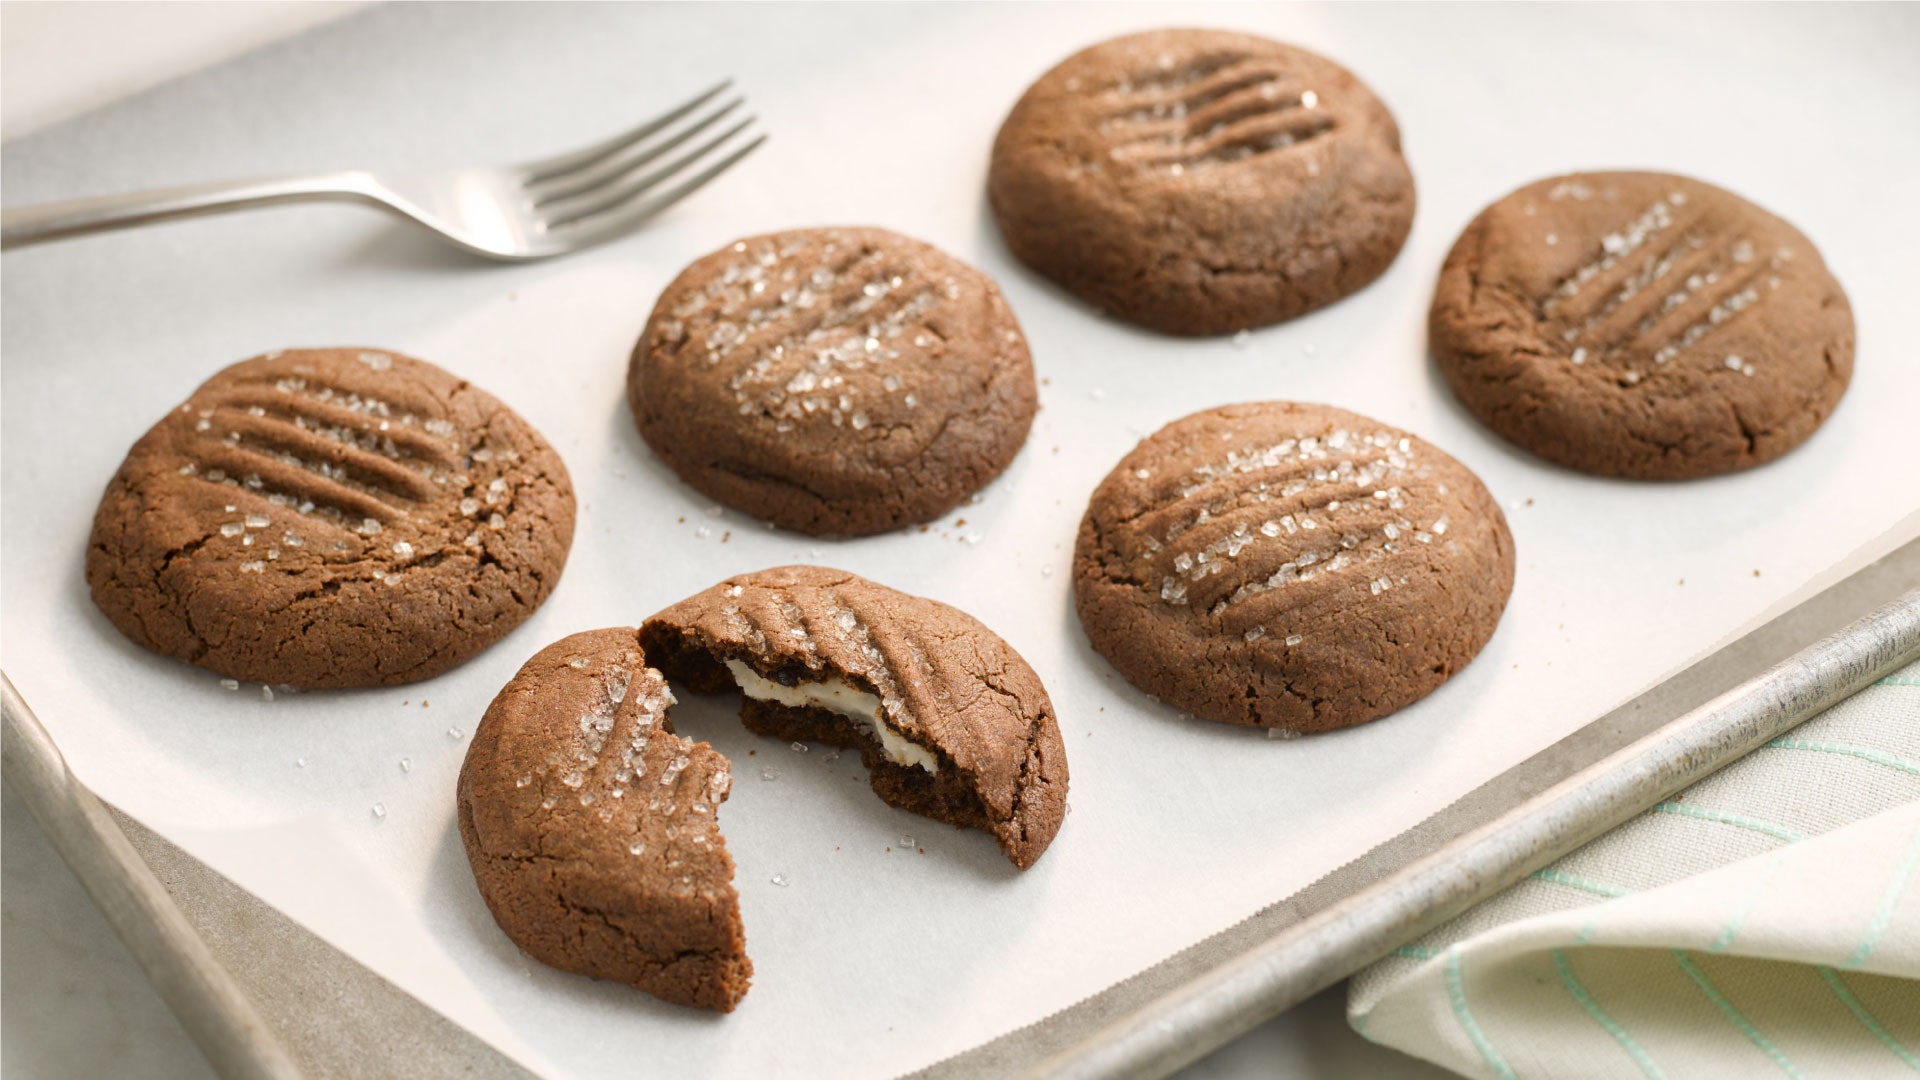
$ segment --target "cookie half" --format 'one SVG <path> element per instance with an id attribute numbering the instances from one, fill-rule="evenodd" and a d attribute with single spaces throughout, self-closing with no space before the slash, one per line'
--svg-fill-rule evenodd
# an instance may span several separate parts
<path id="1" fill-rule="evenodd" d="M 137 644 L 236 679 L 311 688 L 387 685 L 422 680 L 452 668 L 505 636 L 549 596 L 564 566 L 574 527 L 574 496 L 565 466 L 539 433 L 493 396 L 430 364 L 387 351 L 313 348 L 272 353 L 230 366 L 210 379 L 138 441 L 108 485 L 97 510 L 85 564 L 93 599 L 110 621 Z"/>
<path id="2" fill-rule="evenodd" d="M 993 147 L 987 192 L 994 214 L 1011 252 L 1035 270 L 1113 316 L 1176 335 L 1222 334 L 1290 319 L 1350 295 L 1383 273 L 1406 241 L 1415 208 L 1415 190 L 1392 114 L 1364 84 L 1339 65 L 1312 52 L 1256 36 L 1221 31 L 1169 29 L 1125 36 L 1090 47 L 1064 60 L 1029 88 L 1006 118 Z"/>
<path id="3" fill-rule="evenodd" d="M 740 921 L 733 863 L 716 824 L 718 808 L 732 789 L 727 760 L 711 747 L 674 734 L 667 710 L 674 698 L 658 671 L 647 667 L 632 628 L 574 634 L 537 653 L 496 697 L 475 732 L 458 779 L 457 825 L 480 893 L 503 931 L 529 955 L 556 968 L 627 984 L 674 1003 L 727 1012 L 746 994 L 753 971 Z"/>
<path id="4" fill-rule="evenodd" d="M 1383 717 L 1423 697 L 1464 667 L 1491 637 L 1512 589 L 1515 551 L 1503 514 L 1478 478 L 1463 465 L 1414 435 L 1329 406 L 1274 402 L 1219 407 L 1176 420 L 1137 445 L 1096 488 L 1080 527 L 1074 555 L 1076 609 L 1092 646 L 1137 688 L 1205 719 L 1304 734 L 1351 726 Z"/>
<path id="5" fill-rule="evenodd" d="M 1644 479 L 1684 479 L 1728 472 L 1772 461 L 1807 439 L 1834 410 L 1852 375 L 1855 335 L 1849 300 L 1808 239 L 1782 219 L 1725 190 L 1685 177 L 1639 172 L 1602 172 L 1553 177 L 1524 187 L 1486 208 L 1464 231 L 1445 261 L 1429 317 L 1433 357 L 1461 402 L 1499 435 L 1546 459 L 1584 472 Z"/>
<path id="6" fill-rule="evenodd" d="M 693 263 L 664 290 L 631 357 L 628 399 L 642 438 L 684 481 L 709 497 L 783 527 L 815 535 L 867 535 L 937 518 L 1004 471 L 1025 441 L 1038 400 L 1026 340 L 998 288 L 984 275 L 930 245 L 877 228 L 795 230 L 742 240 Z"/>
<path id="7" fill-rule="evenodd" d="M 744 692 L 742 718 L 751 730 L 785 739 L 816 741 L 858 749 L 870 772 L 872 788 L 885 802 L 944 822 L 989 832 L 1016 866 L 1026 870 L 1044 853 L 1062 823 L 1068 786 L 1067 763 L 1052 704 L 1038 676 L 1010 646 L 971 616 L 942 603 L 905 594 L 840 570 L 792 566 L 737 576 L 667 609 L 644 622 L 639 637 L 650 660 L 685 690 L 702 693 Z"/>

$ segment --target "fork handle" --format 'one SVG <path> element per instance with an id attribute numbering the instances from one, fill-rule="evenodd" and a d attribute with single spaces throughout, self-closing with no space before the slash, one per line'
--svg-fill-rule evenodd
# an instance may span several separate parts
<path id="1" fill-rule="evenodd" d="M 8 249 L 103 231 L 174 219 L 292 202 L 313 201 L 340 201 L 385 205 L 377 184 L 368 173 L 353 171 L 321 175 L 195 185 L 0 210 L 0 249 Z"/>

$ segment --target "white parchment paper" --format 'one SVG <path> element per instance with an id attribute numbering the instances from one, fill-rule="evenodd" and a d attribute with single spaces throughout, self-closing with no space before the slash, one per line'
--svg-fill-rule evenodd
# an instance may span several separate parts
<path id="1" fill-rule="evenodd" d="M 537 1068 L 566 1076 L 884 1074 L 920 1066 L 1067 1005 L 1305 885 L 1649 684 L 1920 504 L 1914 176 L 1920 176 L 1920 22 L 1913 9 L 1539 6 L 563 6 L 382 9 L 4 148 L 8 204 L 200 180 L 348 167 L 423 168 L 535 156 L 601 135 L 731 74 L 775 136 L 757 157 L 638 236 L 590 254 L 524 268 L 481 265 L 362 210 L 299 208 L 174 225 L 7 254 L 4 267 L 4 665 L 84 779 L 100 793 L 435 1007 Z M 724 700 L 685 703 L 675 722 L 732 757 L 739 782 L 720 819 L 734 855 L 757 980 L 735 1015 L 712 1017 L 531 964 L 495 928 L 474 890 L 453 825 L 453 785 L 467 737 L 492 695 L 537 648 L 571 631 L 635 621 L 728 573 L 795 560 L 835 565 L 966 608 L 1011 640 L 1048 682 L 1069 744 L 1072 815 L 1039 866 L 1017 874 L 988 841 L 882 806 L 855 762 L 747 736 Z M 94 501 L 128 444 L 223 364 L 275 347 L 382 345 L 431 359 L 488 387 L 553 438 L 578 485 L 581 525 L 558 593 L 522 630 L 460 670 L 412 688 L 266 699 L 125 643 L 88 602 L 80 566 Z M 1336 403 L 1420 433 L 1477 470 L 1508 509 L 1520 559 L 1513 602 L 1485 654 L 1441 691 L 1389 721 L 1288 743 L 1180 717 L 1128 688 L 1086 646 L 1069 608 L 1069 548 L 1087 493 L 1124 450 L 1163 422 L 1212 404 L 1268 397 Z M 1445 393 L 1424 355 L 1424 316 L 1437 266 L 1459 228 L 1484 204 L 1533 177 L 1579 167 L 1659 167 L 1723 183 L 1793 220 L 1813 238 L 1852 295 L 1861 345 L 1854 385 L 1833 419 L 1803 448 L 1756 472 L 1682 485 L 1583 478 L 1533 461 L 1481 431 Z M 995 235 L 982 198 L 987 149 L 1000 118 L 1028 81 L 1074 48 L 1125 30 L 1173 23 L 1239 26 L 1328 52 L 1367 79 L 1397 112 L 1422 199 L 1411 242 L 1385 278 L 1336 307 L 1236 343 L 1161 339 L 1102 319 L 1014 264 Z M 833 543 L 773 532 L 684 489 L 641 446 L 621 398 L 626 355 L 658 290 L 690 259 L 750 232 L 823 223 L 879 223 L 935 242 L 998 277 L 1032 341 L 1045 404 L 1024 453 L 982 497 L 927 531 Z"/>

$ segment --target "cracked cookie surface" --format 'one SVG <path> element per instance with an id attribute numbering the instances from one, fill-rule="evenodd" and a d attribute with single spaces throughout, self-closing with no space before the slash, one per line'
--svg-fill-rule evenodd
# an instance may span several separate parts
<path id="1" fill-rule="evenodd" d="M 1064 60 L 1029 87 L 1002 125 L 993 148 L 988 185 L 989 202 L 1010 250 L 1034 269 L 1114 317 L 1174 335 L 1218 335 L 1290 319 L 1348 296 L 1385 272 L 1407 239 L 1416 203 L 1394 118 L 1374 94 L 1342 66 L 1306 50 L 1243 33 L 1178 29 L 1134 34 L 1095 45 Z"/>
<path id="2" fill-rule="evenodd" d="M 664 290 L 630 359 L 628 401 L 642 438 L 681 479 L 709 497 L 783 527 L 814 535 L 865 535 L 932 520 L 984 486 L 1006 468 L 1026 440 L 1038 399 L 1027 342 L 998 288 L 983 274 L 929 245 L 879 228 L 833 228 L 790 231 L 740 240 L 691 264 Z"/>
<path id="3" fill-rule="evenodd" d="M 674 699 L 659 671 L 648 667 L 631 627 L 577 633 L 538 652 L 495 698 L 475 732 L 459 775 L 457 824 L 477 886 L 500 928 L 531 957 L 563 970 L 628 984 L 673 1003 L 727 1012 L 747 993 L 752 974 L 733 881 L 734 866 L 715 819 L 733 783 L 726 759 L 708 745 L 674 734 L 667 711 Z"/>
<path id="4" fill-rule="evenodd" d="M 1494 432 L 1543 458 L 1584 472 L 1641 479 L 1688 479 L 1751 467 L 1778 458 L 1811 436 L 1836 407 L 1851 378 L 1855 326 L 1846 296 L 1808 239 L 1787 222 L 1725 190 L 1689 178 L 1653 173 L 1613 172 L 1563 175 L 1527 185 L 1488 207 L 1462 232 L 1443 266 L 1429 318 L 1432 354 L 1458 399 Z"/>
<path id="5" fill-rule="evenodd" d="M 537 431 L 492 396 L 438 367 L 388 351 L 352 348 L 289 350 L 242 361 L 216 374 L 137 441 L 101 497 L 87 551 L 86 575 L 95 603 L 135 643 L 235 679 L 313 689 L 407 683 L 445 672 L 504 637 L 551 594 L 564 565 L 574 526 L 574 497 L 564 464 Z"/>
<path id="6" fill-rule="evenodd" d="M 1491 637 L 1511 591 L 1514 572 L 1513 540 L 1496 502 L 1471 470 L 1419 438 L 1356 414 L 1328 406 L 1272 402 L 1218 407 L 1170 423 L 1127 454 L 1093 493 L 1073 553 L 1076 609 L 1090 642 L 1131 683 L 1162 701 L 1206 719 L 1304 734 L 1361 724 L 1394 712 L 1431 692 L 1468 663 Z"/>
<path id="7" fill-rule="evenodd" d="M 702 693 L 725 693 L 741 686 L 742 672 L 764 681 L 763 700 L 748 696 L 742 716 L 750 729 L 782 738 L 820 741 L 860 750 L 874 789 L 885 802 L 950 824 L 987 831 L 1020 869 L 1030 868 L 1051 843 L 1064 817 L 1069 771 L 1053 705 L 1036 673 L 1002 638 L 964 612 L 933 600 L 906 594 L 846 572 L 811 566 L 788 566 L 733 577 L 647 619 L 639 634 L 649 659 L 683 688 Z M 867 696 L 869 712 L 859 721 L 829 708 L 768 699 L 781 690 L 831 682 Z"/>

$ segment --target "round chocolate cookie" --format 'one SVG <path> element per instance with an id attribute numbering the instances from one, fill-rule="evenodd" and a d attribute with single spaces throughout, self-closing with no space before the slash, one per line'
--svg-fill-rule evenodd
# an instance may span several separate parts
<path id="1" fill-rule="evenodd" d="M 101 497 L 89 543 L 85 570 L 95 604 L 135 643 L 236 679 L 313 689 L 406 683 L 443 673 L 502 638 L 543 602 L 560 577 L 572 536 L 575 498 L 562 460 L 536 431 L 491 395 L 430 364 L 391 353 L 356 348 L 279 351 L 235 364 L 212 377 L 136 443 Z"/>
<path id="2" fill-rule="evenodd" d="M 954 825 L 989 832 L 1016 866 L 1026 870 L 1042 855 L 1061 825 L 1068 787 L 1067 760 L 1051 702 L 1038 676 L 1006 642 L 969 615 L 939 602 L 899 592 L 846 572 L 808 566 L 792 566 L 737 576 L 666 609 L 643 623 L 639 638 L 650 660 L 684 689 L 702 693 L 743 692 L 743 718 L 749 729 L 783 739 L 816 741 L 859 749 L 875 792 L 887 803 Z"/>
<path id="3" fill-rule="evenodd" d="M 1080 528 L 1074 556 L 1076 610 L 1092 645 L 1138 688 L 1206 719 L 1305 734 L 1360 724 L 1387 715 L 1425 696 L 1468 663 L 1492 635 L 1512 588 L 1515 552 L 1502 512 L 1476 475 L 1416 436 L 1329 406 L 1276 402 L 1219 407 L 1176 420 L 1142 442 L 1097 487 Z"/>
<path id="4" fill-rule="evenodd" d="M 715 749 L 674 734 L 667 712 L 674 699 L 658 671 L 647 667 L 631 627 L 574 634 L 537 653 L 496 697 L 475 732 L 459 777 L 457 824 L 479 890 L 502 930 L 531 957 L 564 970 L 625 983 L 671 1002 L 726 1012 L 745 995 L 752 975 L 732 879 L 735 868 L 714 820 L 732 785 L 727 761 Z"/>
<path id="5" fill-rule="evenodd" d="M 1109 314 L 1173 335 L 1222 334 L 1290 319 L 1353 293 L 1383 273 L 1401 249 L 1411 227 L 1416 198 L 1393 116 L 1368 88 L 1344 68 L 1311 52 L 1255 36 L 1212 30 L 1161 30 L 1117 38 L 1077 52 L 1040 78 L 1015 105 L 994 143 L 987 191 L 1009 249 L 1031 267 Z"/>
<path id="6" fill-rule="evenodd" d="M 642 438 L 685 482 L 716 500 L 786 528 L 817 535 L 867 535 L 937 518 L 1003 471 L 1025 441 L 1037 403 L 1027 343 L 997 287 L 987 277 L 929 245 L 877 228 L 798 230 L 742 240 L 693 263 L 663 292 L 631 357 L 628 399 Z"/>
<path id="7" fill-rule="evenodd" d="M 1854 329 L 1849 301 L 1811 243 L 1788 223 L 1729 192 L 1689 178 L 1651 173 L 1577 173 L 1529 184 L 1485 209 L 1464 231 L 1445 262 L 1429 317 L 1433 356 L 1461 402 L 1499 435 L 1553 462 L 1590 473 L 1646 479 L 1683 479 L 1733 471 L 1771 461 L 1807 439 L 1832 412 L 1852 376 Z"/>

